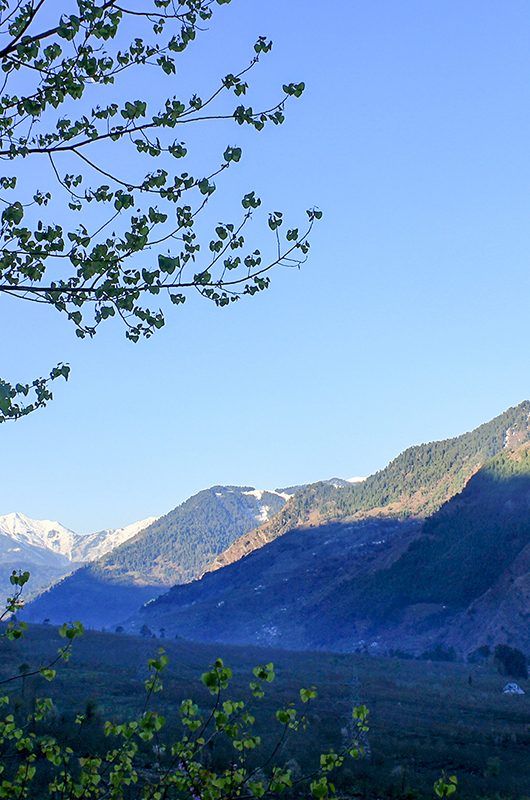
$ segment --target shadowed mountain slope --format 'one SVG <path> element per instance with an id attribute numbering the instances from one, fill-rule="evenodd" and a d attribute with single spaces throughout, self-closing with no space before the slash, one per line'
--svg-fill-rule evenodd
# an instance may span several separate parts
<path id="1" fill-rule="evenodd" d="M 145 623 L 153 630 L 164 627 L 170 636 L 176 635 L 195 640 L 254 644 L 299 649 L 328 647 L 329 637 L 325 620 L 318 621 L 319 607 L 323 598 L 336 596 L 345 580 L 369 570 L 385 567 L 402 553 L 407 544 L 417 536 L 420 525 L 415 519 L 407 521 L 375 519 L 361 522 L 345 523 L 331 523 L 314 528 L 300 528 L 290 532 L 239 561 L 184 586 L 176 586 L 143 608 L 126 624 L 129 630 L 138 632 Z M 352 630 L 345 649 L 354 650 L 357 643 Z"/>
<path id="2" fill-rule="evenodd" d="M 426 520 L 375 518 L 295 529 L 239 561 L 185 587 L 176 587 L 142 610 L 128 623 L 133 630 L 146 623 L 151 628 L 163 626 L 172 633 L 202 640 L 273 644 L 288 648 L 348 650 L 368 648 L 373 652 L 404 651 L 418 655 L 435 649 L 452 647 L 462 656 L 483 644 L 507 643 L 530 652 L 530 578 L 530 444 L 525 444 L 513 450 L 504 450 L 486 463 L 469 481 L 465 489 Z"/>
<path id="3" fill-rule="evenodd" d="M 291 497 L 279 513 L 254 531 L 237 540 L 213 562 L 211 569 L 218 569 L 239 559 L 296 527 L 322 524 L 334 519 L 351 520 L 372 516 L 427 516 L 437 510 L 443 503 L 462 490 L 471 476 L 489 459 L 506 448 L 511 449 L 530 440 L 530 401 L 525 401 L 474 430 L 454 438 L 410 447 L 398 456 L 383 469 L 359 483 L 325 481 L 309 485 Z"/>

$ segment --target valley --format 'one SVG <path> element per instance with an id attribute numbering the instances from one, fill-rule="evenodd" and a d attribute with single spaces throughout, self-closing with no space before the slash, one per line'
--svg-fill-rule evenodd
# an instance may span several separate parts
<path id="1" fill-rule="evenodd" d="M 347 762 L 337 782 L 338 789 L 356 797 L 432 797 L 432 785 L 443 769 L 458 776 L 458 796 L 465 800 L 483 797 L 523 798 L 527 791 L 527 758 L 530 745 L 530 692 L 521 697 L 502 695 L 505 680 L 489 665 L 418 661 L 353 654 L 335 654 L 202 644 L 166 638 L 162 640 L 88 631 L 75 643 L 71 661 L 59 667 L 56 679 L 50 685 L 41 677 L 26 679 L 23 692 L 14 684 L 10 693 L 23 708 L 34 695 L 50 694 L 55 700 L 51 731 L 65 740 L 75 735 L 78 748 L 84 741 L 72 720 L 91 703 L 91 721 L 82 737 L 89 737 L 92 747 L 105 746 L 101 730 L 104 719 L 122 720 L 142 712 L 147 662 L 162 644 L 170 660 L 164 675 L 164 691 L 153 704 L 166 715 L 169 738 L 181 734 L 177 713 L 181 701 L 191 695 L 202 709 L 208 709 L 212 699 L 198 677 L 219 655 L 234 669 L 234 680 L 227 697 L 248 697 L 248 684 L 254 665 L 273 661 L 277 677 L 267 688 L 265 699 L 256 704 L 257 725 L 268 750 L 279 735 L 273 710 L 297 698 L 299 687 L 315 684 L 319 695 L 306 711 L 311 727 L 290 736 L 279 757 L 280 764 L 293 760 L 306 775 L 314 768 L 319 752 L 340 744 L 354 704 L 365 703 L 369 708 L 369 758 Z M 43 663 L 63 641 L 52 627 L 35 625 L 24 639 L 14 643 L 0 642 L 0 677 L 5 677 L 19 662 Z"/>

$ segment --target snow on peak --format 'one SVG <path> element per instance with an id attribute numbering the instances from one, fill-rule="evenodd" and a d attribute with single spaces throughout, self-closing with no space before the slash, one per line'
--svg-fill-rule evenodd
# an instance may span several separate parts
<path id="1" fill-rule="evenodd" d="M 286 501 L 292 497 L 293 495 L 285 492 L 281 492 L 273 490 L 265 489 L 253 489 L 248 491 L 244 491 L 243 494 L 255 497 L 258 501 L 262 500 L 264 494 L 271 494 L 280 497 Z"/>
<path id="2" fill-rule="evenodd" d="M 50 520 L 34 520 L 19 512 L 16 512 L 0 516 L 0 533 L 5 535 L 17 542 L 53 551 L 70 558 L 77 536 L 74 532 L 57 522 Z"/>
<path id="3" fill-rule="evenodd" d="M 275 491 L 271 493 L 273 493 L 287 501 L 292 497 L 294 496 L 294 493 L 290 493 L 283 491 L 284 492 Z"/>
<path id="4" fill-rule="evenodd" d="M 94 561 L 113 550 L 133 537 L 151 524 L 156 521 L 157 517 L 150 517 L 120 528 L 103 530 L 86 536 L 78 537 L 74 553 L 75 560 L 82 561 Z"/>
<path id="5" fill-rule="evenodd" d="M 254 489 L 256 488 L 242 492 L 243 495 L 254 497 L 259 505 L 256 514 L 256 521 L 260 524 L 266 521 L 278 511 L 278 508 L 267 504 L 263 500 L 265 495 L 274 495 L 281 498 L 286 502 L 292 495 L 286 493 L 273 490 L 263 489 Z"/>
<path id="6" fill-rule="evenodd" d="M 361 483 L 365 481 L 367 477 L 363 477 L 355 476 L 357 477 L 353 477 L 346 479 L 348 483 L 353 483 L 353 484 L 357 483 Z"/>
<path id="7" fill-rule="evenodd" d="M 255 497 L 260 502 L 263 496 L 263 495 L 266 490 L 256 489 L 251 489 L 253 490 L 245 491 L 243 493 L 244 495 L 251 496 Z"/>
<path id="8" fill-rule="evenodd" d="M 56 521 L 46 520 L 35 520 L 19 512 L 15 512 L 0 516 L 0 533 L 8 537 L 14 542 L 54 552 L 64 556 L 70 561 L 92 561 L 109 552 L 135 535 L 156 520 L 156 516 L 145 519 L 117 529 L 110 529 L 87 535 L 78 534 L 67 528 Z"/>

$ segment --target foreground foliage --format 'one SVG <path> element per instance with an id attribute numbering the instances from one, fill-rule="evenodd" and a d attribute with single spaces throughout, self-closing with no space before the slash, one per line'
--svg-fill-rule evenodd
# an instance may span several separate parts
<path id="1" fill-rule="evenodd" d="M 501 692 L 508 679 L 499 675 L 493 663 L 432 662 L 344 653 L 294 652 L 168 639 L 161 640 L 87 630 L 75 643 L 72 658 L 58 670 L 55 680 L 48 684 L 42 676 L 27 677 L 23 692 L 21 678 L 8 688 L 12 701 L 29 711 L 34 697 L 50 695 L 55 710 L 46 723 L 48 732 L 84 753 L 105 748 L 108 741 L 102 732 L 105 720 L 123 721 L 138 718 L 143 708 L 147 661 L 161 644 L 170 660 L 163 673 L 164 691 L 153 695 L 150 706 L 167 717 L 163 735 L 175 741 L 180 735 L 180 700 L 190 697 L 202 711 L 210 708 L 210 693 L 198 677 L 218 656 L 233 669 L 230 696 L 245 699 L 254 665 L 274 661 L 276 678 L 260 702 L 254 730 L 262 739 L 261 748 L 251 756 L 273 750 L 279 726 L 274 713 L 298 697 L 299 686 L 317 685 L 319 695 L 303 708 L 309 724 L 306 732 L 290 736 L 278 758 L 280 764 L 290 763 L 298 775 L 311 773 L 323 750 L 341 750 L 353 707 L 364 703 L 370 710 L 369 753 L 357 762 L 348 758 L 333 780 L 339 795 L 369 798 L 431 798 L 433 785 L 443 769 L 458 776 L 458 797 L 465 800 L 501 797 L 507 800 L 528 798 L 527 760 L 530 744 L 530 684 L 519 681 L 527 695 L 507 696 Z M 15 644 L 0 640 L 0 680 L 18 672 L 21 664 L 47 664 L 62 641 L 55 626 L 31 624 L 25 636 Z M 75 722 L 77 712 L 90 715 L 80 731 Z M 216 756 L 215 767 L 221 767 L 227 751 Z"/>

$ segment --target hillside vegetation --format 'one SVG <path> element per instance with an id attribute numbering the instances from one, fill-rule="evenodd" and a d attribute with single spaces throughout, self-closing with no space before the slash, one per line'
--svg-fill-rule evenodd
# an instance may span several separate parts
<path id="1" fill-rule="evenodd" d="M 463 489 L 469 479 L 483 464 L 505 448 L 514 448 L 530 439 L 530 401 L 525 401 L 474 430 L 454 438 L 410 447 L 381 470 L 360 483 L 335 485 L 331 482 L 320 482 L 306 487 L 291 498 L 277 515 L 254 532 L 237 542 L 216 561 L 215 566 L 224 566 L 296 527 L 321 524 L 336 519 L 342 520 L 360 518 L 370 515 L 398 516 L 427 516 L 437 510 L 445 502 Z"/>
<path id="2" fill-rule="evenodd" d="M 403 556 L 387 570 L 381 572 L 371 594 L 370 604 L 376 603 L 382 613 L 401 604 L 428 603 L 442 603 L 452 610 L 462 609 L 487 590 L 530 542 L 530 447 L 526 444 L 516 451 L 500 453 L 472 477 L 462 493 L 451 500 L 424 523 L 421 538 L 414 542 Z M 355 601 L 362 604 L 363 590 L 359 585 Z"/>
<path id="3" fill-rule="evenodd" d="M 137 583 L 155 583 L 168 586 L 188 581 L 200 575 L 215 556 L 229 546 L 234 539 L 255 527 L 262 519 L 273 515 L 283 507 L 285 500 L 277 493 L 263 492 L 259 500 L 251 492 L 256 491 L 250 487 L 214 486 L 198 493 L 167 514 L 159 518 L 145 530 L 94 564 L 94 572 L 99 575 L 106 573 L 121 581 L 127 580 Z"/>

